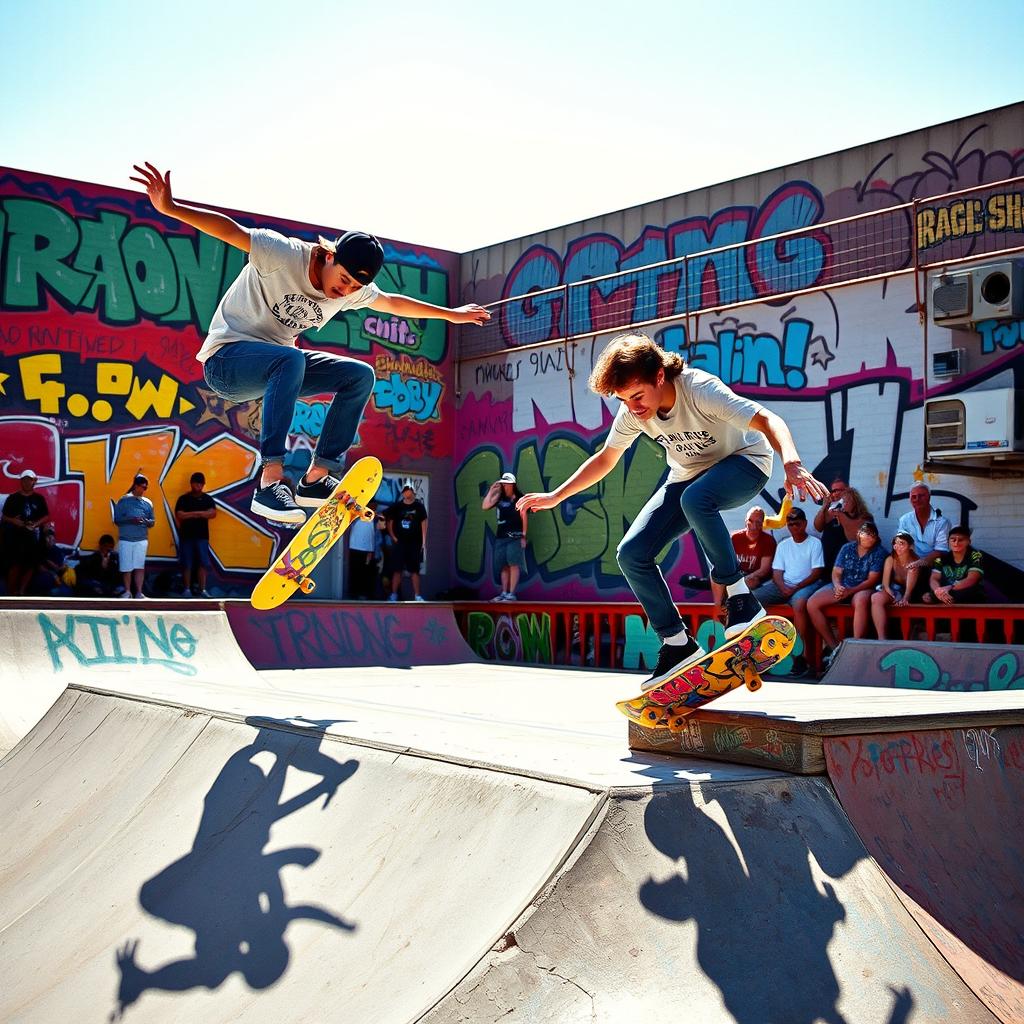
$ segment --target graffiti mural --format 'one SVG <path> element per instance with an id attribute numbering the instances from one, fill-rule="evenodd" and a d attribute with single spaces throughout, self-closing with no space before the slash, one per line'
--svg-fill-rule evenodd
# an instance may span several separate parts
<path id="1" fill-rule="evenodd" d="M 614 334 L 629 322 L 659 321 L 645 328 L 660 344 L 784 417 L 795 436 L 803 461 L 822 479 L 843 475 L 863 494 L 888 540 L 915 481 L 926 481 L 944 515 L 975 528 L 974 544 L 1009 567 L 1012 586 L 1024 585 L 1024 545 L 1009 518 L 1024 496 L 1024 479 L 980 479 L 924 468 L 924 399 L 1024 385 L 1024 332 L 1021 319 L 985 320 L 955 330 L 928 325 L 919 310 L 929 277 L 913 273 L 914 248 L 928 267 L 1024 244 L 1024 191 L 1017 182 L 984 189 L 975 196 L 942 196 L 1024 174 L 1024 103 L 991 124 L 976 118 L 949 153 L 934 148 L 926 131 L 870 165 L 859 182 L 824 189 L 811 178 L 790 181 L 757 195 L 760 178 L 738 182 L 733 194 L 751 200 L 699 215 L 687 214 L 622 237 L 601 226 L 576 238 L 565 228 L 470 255 L 462 298 L 499 303 L 484 346 L 476 336 L 462 354 L 456 433 L 456 573 L 464 583 L 490 585 L 493 515 L 479 509 L 485 489 L 503 471 L 515 472 L 523 492 L 554 488 L 602 445 L 618 403 L 590 393 L 586 382 L 597 357 Z M 527 568 L 518 591 L 527 600 L 619 600 L 631 597 L 614 561 L 616 545 L 665 472 L 660 453 L 641 439 L 604 481 L 553 510 L 531 516 Z M 664 552 L 664 572 L 678 600 L 703 600 L 709 568 L 699 547 L 687 536 Z M 963 349 L 960 375 L 937 378 L 930 367 L 931 353 Z M 777 511 L 783 495 L 779 462 L 759 501 Z M 603 218 L 611 225 L 645 223 L 629 211 Z M 822 178 L 835 182 L 835 158 L 821 158 Z M 726 515 L 730 529 L 742 528 L 745 508 Z M 698 192 L 658 206 L 685 209 Z"/>
<path id="2" fill-rule="evenodd" d="M 141 194 L 0 168 L 0 497 L 15 491 L 23 468 L 33 469 L 54 516 L 59 542 L 93 550 L 101 533 L 112 532 L 111 509 L 139 470 L 149 475 L 157 522 L 150 535 L 151 569 L 176 560 L 175 502 L 195 470 L 203 471 L 220 513 L 210 524 L 211 545 L 223 591 L 243 590 L 267 566 L 282 534 L 248 512 L 253 477 L 259 469 L 260 401 L 231 405 L 206 388 L 196 355 L 220 298 L 243 266 L 244 253 L 156 213 Z M 435 474 L 453 453 L 454 427 L 447 403 L 453 361 L 444 321 L 407 321 L 360 309 L 306 336 L 307 343 L 371 362 L 379 378 L 355 447 L 380 455 L 396 475 L 404 466 Z M 378 281 L 382 288 L 447 306 L 458 267 L 454 254 L 385 241 L 386 264 Z M 296 407 L 288 443 L 287 471 L 295 477 L 305 470 L 323 424 L 331 396 L 306 398 Z M 233 213 L 242 224 L 267 226 L 308 239 L 335 231 Z"/>

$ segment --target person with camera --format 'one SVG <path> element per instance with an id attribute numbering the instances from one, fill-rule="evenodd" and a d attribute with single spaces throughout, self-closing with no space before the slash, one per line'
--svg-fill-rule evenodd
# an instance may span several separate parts
<path id="1" fill-rule="evenodd" d="M 846 543 L 857 542 L 860 527 L 866 522 L 874 522 L 873 517 L 859 492 L 853 488 L 841 477 L 835 477 L 829 489 L 829 494 L 815 515 L 813 525 L 820 537 L 825 563 L 825 578 L 829 578 L 839 552 Z"/>

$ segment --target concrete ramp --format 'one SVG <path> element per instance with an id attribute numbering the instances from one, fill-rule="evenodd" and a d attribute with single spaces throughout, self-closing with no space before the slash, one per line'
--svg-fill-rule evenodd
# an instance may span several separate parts
<path id="1" fill-rule="evenodd" d="M 264 687 L 261 680 L 239 649 L 223 612 L 183 610 L 139 611 L 136 602 L 125 602 L 125 611 L 92 609 L 86 601 L 71 609 L 4 610 L 0 617 L 0 647 L 6 654 L 0 670 L 0 757 L 34 726 L 71 682 L 134 693 L 180 700 L 190 687 Z"/>
<path id="2" fill-rule="evenodd" d="M 282 722 L 229 720 L 183 708 L 158 706 L 69 687 L 34 731 L 0 766 L 0 871 L 0 1019 L 7 1022 L 104 1021 L 250 1021 L 305 1024 L 325 1020 L 364 1024 L 415 1021 L 462 979 L 540 891 L 587 832 L 607 798 L 586 789 L 348 744 Z"/>
<path id="3" fill-rule="evenodd" d="M 884 687 L 904 689 L 948 691 L 1000 691 L 1024 688 L 1024 647 L 961 643 L 853 640 L 844 640 L 828 672 L 821 680 L 821 684 Z"/>
<path id="4" fill-rule="evenodd" d="M 396 668 L 482 662 L 466 643 L 456 623 L 450 603 L 319 603 L 294 601 L 272 611 L 256 611 L 246 602 L 228 602 L 225 608 L 241 649 L 257 669 L 357 668 L 385 667 Z"/>
<path id="5" fill-rule="evenodd" d="M 949 730 L 826 739 L 827 771 L 848 816 L 897 893 L 928 936 L 964 980 L 1005 1024 L 1024 1022 L 1024 726 L 985 729 Z"/>

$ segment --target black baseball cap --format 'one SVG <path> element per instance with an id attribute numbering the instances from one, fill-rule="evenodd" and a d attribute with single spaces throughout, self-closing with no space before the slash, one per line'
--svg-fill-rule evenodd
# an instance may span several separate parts
<path id="1" fill-rule="evenodd" d="M 320 242 L 322 246 L 335 254 L 336 262 L 358 281 L 364 284 L 372 282 L 382 268 L 384 261 L 383 247 L 375 236 L 359 231 L 348 231 L 331 243 L 321 237 Z"/>
<path id="2" fill-rule="evenodd" d="M 806 521 L 806 513 L 800 507 L 792 507 L 787 515 L 787 522 L 792 521 Z"/>

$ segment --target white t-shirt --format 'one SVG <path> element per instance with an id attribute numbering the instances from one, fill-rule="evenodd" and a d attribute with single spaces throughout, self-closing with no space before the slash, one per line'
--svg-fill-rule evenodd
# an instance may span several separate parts
<path id="1" fill-rule="evenodd" d="M 607 437 L 606 446 L 621 449 L 629 447 L 640 433 L 646 433 L 665 449 L 667 462 L 670 469 L 669 482 L 679 482 L 691 479 L 732 454 L 739 454 L 747 458 L 768 476 L 772 473 L 773 453 L 767 438 L 761 432 L 748 429 L 751 419 L 763 411 L 762 406 L 737 395 L 718 378 L 703 371 L 687 367 L 675 378 L 676 400 L 670 412 L 664 417 L 659 413 L 645 422 L 632 414 L 624 403 L 619 408 Z"/>
<path id="2" fill-rule="evenodd" d="M 250 234 L 251 245 L 248 262 L 222 298 L 212 320 L 207 338 L 196 357 L 202 363 L 219 348 L 226 344 L 243 340 L 267 342 L 294 347 L 299 333 L 322 326 L 339 312 L 369 306 L 381 293 L 372 283 L 343 298 L 329 298 L 311 284 L 308 273 L 313 244 L 266 229 L 255 229 Z"/>
<path id="3" fill-rule="evenodd" d="M 787 586 L 794 586 L 806 579 L 814 568 L 824 568 L 824 557 L 822 545 L 818 538 L 808 535 L 804 541 L 798 544 L 791 536 L 778 543 L 772 566 L 773 570 L 782 570 L 783 580 Z"/>

